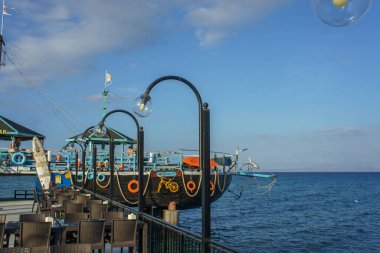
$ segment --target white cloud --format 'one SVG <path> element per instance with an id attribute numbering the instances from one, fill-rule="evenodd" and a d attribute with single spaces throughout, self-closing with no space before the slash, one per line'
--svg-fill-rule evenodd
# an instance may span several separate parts
<path id="1" fill-rule="evenodd" d="M 14 38 L 8 49 L 14 53 L 13 57 L 17 60 L 18 55 L 26 53 L 18 67 L 31 72 L 43 79 L 81 73 L 91 67 L 95 57 L 116 49 L 128 50 L 140 47 L 152 41 L 157 32 L 157 9 L 153 6 L 147 4 L 143 1 L 120 1 L 116 0 L 110 1 L 90 0 L 79 1 L 69 0 L 64 2 L 43 0 L 37 2 L 28 0 L 15 3 L 15 7 L 18 11 L 16 15 L 12 16 L 12 20 L 7 20 L 8 25 L 13 27 L 8 33 Z M 7 82 L 2 82 L 5 87 Z"/>
<path id="2" fill-rule="evenodd" d="M 324 129 L 318 132 L 318 134 L 327 139 L 332 140 L 341 140 L 353 138 L 358 137 L 368 136 L 369 132 L 366 129 L 358 127 L 350 126 L 341 126 L 343 127 L 339 127 Z"/>
<path id="3" fill-rule="evenodd" d="M 195 34 L 199 39 L 201 45 L 214 45 L 240 27 L 256 21 L 260 18 L 291 0 L 219 0 L 191 1 L 187 0 L 175 1 L 157 1 L 111 0 L 107 1 L 95 0 L 86 0 L 78 1 L 72 0 L 62 1 L 42 0 L 36 1 L 28 0 L 14 2 L 16 14 L 6 20 L 6 39 L 11 39 L 7 49 L 13 53 L 8 55 L 16 62 L 17 67 L 28 73 L 33 75 L 33 81 L 42 84 L 48 80 L 60 78 L 82 73 L 95 66 L 97 58 L 104 54 L 109 54 L 117 50 L 122 51 L 133 50 L 158 41 L 161 33 L 169 31 L 163 29 L 177 29 L 172 24 L 188 20 L 196 29 Z M 12 72 L 2 72 L 6 74 L 1 76 L 1 88 L 5 89 L 15 85 Z"/>
<path id="4" fill-rule="evenodd" d="M 227 36 L 246 24 L 254 23 L 255 22 L 269 13 L 291 1 L 289 0 L 214 0 L 205 1 L 202 5 L 195 8 L 188 13 L 188 20 L 196 29 L 196 34 L 200 41 L 201 46 L 213 45 L 219 42 Z"/>

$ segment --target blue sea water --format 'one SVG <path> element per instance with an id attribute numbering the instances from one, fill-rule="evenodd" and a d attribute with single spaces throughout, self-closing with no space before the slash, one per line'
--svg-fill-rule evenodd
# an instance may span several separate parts
<path id="1" fill-rule="evenodd" d="M 264 190 L 256 188 L 255 179 L 245 177 L 235 176 L 229 189 L 238 194 L 241 186 L 244 191 L 239 200 L 234 194 L 227 192 L 218 200 L 212 204 L 212 239 L 237 249 L 243 252 L 380 252 L 380 173 L 278 173 L 278 179 L 270 194 L 262 194 Z M 34 185 L 34 177 L 20 176 L 18 177 L 0 177 L 0 197 L 9 197 L 13 195 L 13 189 L 32 189 Z M 180 216 L 180 226 L 197 233 L 201 232 L 201 208 L 181 211 Z"/>
<path id="2" fill-rule="evenodd" d="M 213 239 L 238 249 L 242 252 L 380 252 L 380 173 L 279 173 L 277 183 L 269 194 L 262 195 L 260 189 L 255 188 L 255 180 L 251 178 L 235 176 L 229 190 L 239 191 L 239 186 L 243 186 L 243 193 L 240 199 L 236 200 L 233 194 L 227 192 L 217 201 L 212 204 L 212 239 Z M 201 216 L 201 209 L 181 211 L 181 226 L 196 232 L 200 232 Z"/>

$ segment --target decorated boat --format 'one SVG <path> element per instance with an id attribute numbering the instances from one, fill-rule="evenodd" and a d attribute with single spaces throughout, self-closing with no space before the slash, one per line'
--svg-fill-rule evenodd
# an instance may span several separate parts
<path id="1" fill-rule="evenodd" d="M 137 157 L 136 151 L 132 148 L 125 151 L 115 152 L 115 159 L 114 163 L 110 162 L 108 151 L 104 150 L 97 153 L 96 162 L 91 159 L 86 159 L 86 163 L 83 169 L 82 163 L 75 160 L 75 151 L 71 150 L 65 150 L 59 154 L 59 159 L 51 169 L 53 186 L 63 186 L 72 183 L 95 191 L 95 192 L 108 197 L 112 195 L 112 199 L 129 205 L 134 206 L 138 204 L 138 180 Z M 144 162 L 144 191 L 145 205 L 149 207 L 166 208 L 170 202 L 175 202 L 178 209 L 184 209 L 193 208 L 201 206 L 201 169 L 199 166 L 199 157 L 183 150 L 176 152 L 151 152 L 145 153 Z M 232 175 L 235 174 L 237 157 L 232 155 L 215 153 L 213 159 L 210 160 L 210 180 L 209 184 L 211 201 L 214 201 L 221 197 L 227 190 L 232 180 Z M 92 151 L 87 151 L 86 157 L 93 157 Z M 115 169 L 111 173 L 111 166 Z M 67 180 L 71 176 L 71 182 Z M 111 174 L 113 174 L 113 181 Z"/>

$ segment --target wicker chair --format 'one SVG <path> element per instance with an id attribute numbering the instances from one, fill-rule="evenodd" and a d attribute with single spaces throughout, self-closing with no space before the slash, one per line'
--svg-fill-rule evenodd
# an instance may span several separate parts
<path id="1" fill-rule="evenodd" d="M 58 193 L 57 192 L 56 197 L 57 204 L 64 204 L 62 203 L 66 200 L 71 200 L 71 196 L 65 193 Z"/>
<path id="2" fill-rule="evenodd" d="M 46 213 L 39 213 L 37 214 L 20 214 L 20 222 L 45 222 Z"/>
<path id="3" fill-rule="evenodd" d="M 84 205 L 83 204 L 75 203 L 71 201 L 66 200 L 65 202 L 64 200 L 64 214 L 70 213 L 74 213 L 83 212 Z"/>
<path id="4" fill-rule="evenodd" d="M 94 249 L 99 249 L 99 251 L 104 253 L 104 241 L 105 221 L 103 220 L 96 220 L 88 219 L 90 220 L 83 221 L 79 221 L 79 230 L 78 243 L 86 243 L 91 244 L 91 248 Z"/>
<path id="5" fill-rule="evenodd" d="M 79 221 L 82 220 L 87 220 L 89 218 L 89 214 L 88 213 L 84 213 L 80 212 L 81 213 L 69 213 L 65 214 L 64 223 L 69 224 L 79 224 Z"/>
<path id="6" fill-rule="evenodd" d="M 52 247 L 50 253 L 90 253 L 92 252 L 91 245 L 89 244 L 83 244 L 76 243 L 72 244 L 66 244 L 56 245 Z"/>
<path id="7" fill-rule="evenodd" d="M 5 223 L 0 223 L 0 248 L 3 248 L 4 230 L 5 232 Z"/>
<path id="8" fill-rule="evenodd" d="M 6 221 L 6 214 L 0 214 L 0 223 L 5 223 Z"/>
<path id="9" fill-rule="evenodd" d="M 113 221 L 111 220 L 117 219 L 119 220 L 124 218 L 124 212 L 114 211 L 109 211 L 111 212 L 106 212 L 102 213 L 102 217 L 101 218 L 106 220 L 107 222 L 109 221 Z"/>
<path id="10" fill-rule="evenodd" d="M 137 221 L 135 220 L 128 220 L 122 219 L 124 220 L 113 220 L 112 222 L 111 235 L 111 242 L 110 240 L 111 248 L 111 253 L 114 247 L 115 248 L 121 248 L 121 251 L 123 251 L 123 247 L 129 247 L 129 248 L 133 247 L 133 251 L 136 252 L 136 241 Z"/>
<path id="11" fill-rule="evenodd" d="M 90 196 L 86 195 L 77 195 L 75 199 L 76 204 L 77 203 L 84 204 L 90 199 Z"/>
<path id="12" fill-rule="evenodd" d="M 103 204 L 103 201 L 99 199 L 89 199 L 91 200 L 87 200 L 85 204 L 85 206 L 90 208 L 92 204 Z"/>
<path id="13" fill-rule="evenodd" d="M 30 248 L 18 247 L 15 247 L 11 248 L 0 248 L 0 253 L 30 253 L 31 251 L 31 249 Z"/>
<path id="14" fill-rule="evenodd" d="M 103 218 L 102 217 L 102 213 L 103 213 L 107 212 L 108 208 L 108 205 L 106 204 L 92 204 L 90 207 L 90 218 L 97 219 Z"/>
<path id="15" fill-rule="evenodd" d="M 33 252 L 43 253 L 44 252 L 48 253 L 49 251 L 50 236 L 51 232 L 51 228 L 52 222 L 20 222 L 20 247 L 26 247 L 31 248 Z"/>

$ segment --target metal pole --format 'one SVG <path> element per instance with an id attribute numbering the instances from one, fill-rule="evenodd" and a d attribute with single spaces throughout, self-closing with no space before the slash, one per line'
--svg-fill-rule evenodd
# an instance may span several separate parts
<path id="1" fill-rule="evenodd" d="M 2 50 L 4 42 L 3 39 L 3 37 L 0 33 L 0 66 L 2 66 L 4 64 L 2 60 L 3 58 L 3 48 Z"/>
<path id="2" fill-rule="evenodd" d="M 109 197 L 112 201 L 113 200 L 113 196 L 114 192 L 113 188 L 114 184 L 114 151 L 115 147 L 112 139 L 110 137 L 110 144 L 109 149 L 110 147 L 109 153 L 109 157 L 110 175 L 110 193 Z"/>
<path id="3" fill-rule="evenodd" d="M 85 173 L 86 157 L 86 147 L 87 149 L 86 144 L 83 150 L 82 148 L 82 165 L 81 163 L 82 167 L 82 187 L 84 190 L 86 186 L 85 185 L 86 174 Z"/>
<path id="4" fill-rule="evenodd" d="M 141 216 L 145 209 L 144 188 L 144 132 L 143 127 L 138 127 L 137 140 L 138 144 L 137 142 L 138 147 L 137 148 L 138 150 L 137 165 L 139 173 L 138 181 L 139 183 L 138 198 L 138 202 L 139 220 L 143 220 Z M 139 229 L 138 234 L 138 252 L 142 252 L 143 246 L 142 237 L 143 239 L 142 229 Z"/>
<path id="5" fill-rule="evenodd" d="M 75 183 L 78 187 L 79 186 L 78 183 L 78 179 L 77 181 L 78 177 L 78 169 L 79 169 L 78 167 L 79 155 L 77 150 L 75 150 L 75 172 L 76 170 L 75 177 Z"/>
<path id="6" fill-rule="evenodd" d="M 200 162 L 202 167 L 201 174 L 202 172 L 202 252 L 206 253 L 210 252 L 209 245 L 211 234 L 211 219 L 210 196 L 210 112 L 208 108 L 208 104 L 204 103 L 202 108 L 201 125 L 201 138 L 202 140 L 201 145 L 202 149 Z"/>
<path id="7" fill-rule="evenodd" d="M 138 130 L 138 140 L 137 138 L 138 144 L 138 164 L 137 164 L 139 172 L 139 185 L 138 198 L 139 204 L 138 208 L 139 212 L 144 212 L 145 208 L 144 192 L 144 131 L 142 126 Z"/>
<path id="8" fill-rule="evenodd" d="M 95 166 L 97 166 L 96 162 L 97 164 L 96 158 L 97 160 L 97 148 L 95 144 L 93 147 L 92 160 L 93 176 L 94 176 L 93 179 L 93 185 L 92 190 L 95 194 L 96 192 L 96 185 L 97 171 L 97 167 Z"/>

